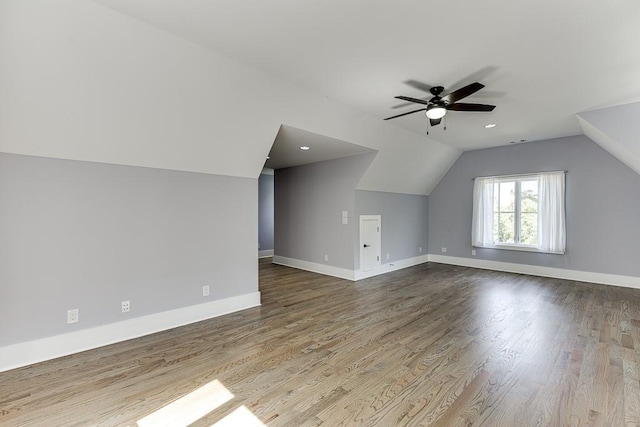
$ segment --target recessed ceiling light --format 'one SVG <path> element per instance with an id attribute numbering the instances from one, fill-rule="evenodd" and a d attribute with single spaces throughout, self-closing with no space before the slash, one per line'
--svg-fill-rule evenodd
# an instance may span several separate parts
<path id="1" fill-rule="evenodd" d="M 491 123 L 484 126 L 484 127 L 488 129 L 491 128 L 496 127 L 496 124 L 495 123 Z"/>
<path id="2" fill-rule="evenodd" d="M 311 148 L 308 146 L 300 146 L 299 148 L 302 150 L 308 150 Z"/>

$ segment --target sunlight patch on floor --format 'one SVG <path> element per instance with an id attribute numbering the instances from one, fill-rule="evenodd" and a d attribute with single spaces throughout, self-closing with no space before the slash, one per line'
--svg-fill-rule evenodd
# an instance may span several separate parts
<path id="1" fill-rule="evenodd" d="M 187 426 L 213 411 L 235 397 L 219 380 L 214 380 L 177 400 L 170 403 L 138 421 L 138 427 Z"/>
<path id="2" fill-rule="evenodd" d="M 246 427 L 266 427 L 249 409 L 242 405 L 219 421 L 212 425 L 212 427 L 235 427 L 239 426 Z"/>

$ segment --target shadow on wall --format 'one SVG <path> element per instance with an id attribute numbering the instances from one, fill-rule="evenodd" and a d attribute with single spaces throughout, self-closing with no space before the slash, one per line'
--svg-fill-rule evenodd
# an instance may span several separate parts
<path id="1" fill-rule="evenodd" d="M 265 168 L 259 177 L 258 188 L 258 253 L 260 257 L 272 256 L 274 248 L 274 170 Z"/>

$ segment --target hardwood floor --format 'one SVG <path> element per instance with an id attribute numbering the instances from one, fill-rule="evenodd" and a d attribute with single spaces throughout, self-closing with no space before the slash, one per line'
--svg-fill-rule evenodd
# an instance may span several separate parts
<path id="1" fill-rule="evenodd" d="M 0 373 L 0 426 L 154 425 L 153 416 L 170 425 L 210 426 L 219 421 L 246 426 L 257 420 L 272 426 L 423 425 L 445 426 L 468 425 L 505 426 L 640 425 L 640 383 L 639 362 L 640 290 L 471 269 L 430 263 L 354 283 L 260 261 L 261 307 L 12 371 Z M 171 417 L 184 420 L 173 424 Z"/>

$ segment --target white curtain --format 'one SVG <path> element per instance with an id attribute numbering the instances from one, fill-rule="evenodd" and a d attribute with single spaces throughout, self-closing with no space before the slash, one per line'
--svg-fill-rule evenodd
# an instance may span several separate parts
<path id="1" fill-rule="evenodd" d="M 493 246 L 493 222 L 494 178 L 477 178 L 474 180 L 473 197 L 472 241 L 472 246 L 478 247 Z"/>
<path id="2" fill-rule="evenodd" d="M 560 253 L 564 253 L 566 245 L 565 214 L 565 172 L 550 172 L 539 174 L 539 213 L 538 217 L 539 223 L 539 242 L 540 250 L 545 252 Z"/>

